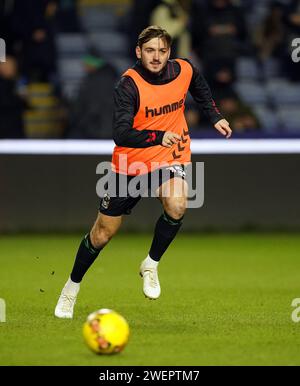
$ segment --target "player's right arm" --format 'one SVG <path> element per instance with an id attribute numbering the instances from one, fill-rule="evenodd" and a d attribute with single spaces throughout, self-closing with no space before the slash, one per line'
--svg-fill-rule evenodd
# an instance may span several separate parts
<path id="1" fill-rule="evenodd" d="M 136 87 L 131 79 L 127 77 L 123 77 L 115 88 L 114 99 L 114 113 L 113 134 L 113 138 L 117 146 L 136 148 L 145 148 L 158 145 L 170 147 L 181 138 L 175 133 L 160 131 L 162 130 L 137 130 L 133 129 L 134 118 L 139 108 L 139 96 Z"/>

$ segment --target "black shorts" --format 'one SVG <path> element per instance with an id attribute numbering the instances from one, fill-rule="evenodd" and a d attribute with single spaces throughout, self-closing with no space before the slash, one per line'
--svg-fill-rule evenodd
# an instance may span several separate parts
<path id="1" fill-rule="evenodd" d="M 139 177 L 124 175 L 112 172 L 110 173 L 108 181 L 105 186 L 105 191 L 101 197 L 99 212 L 108 216 L 114 216 L 129 215 L 134 207 L 135 207 L 142 197 L 156 197 L 155 192 L 163 183 L 175 177 L 185 179 L 185 174 L 184 165 L 173 165 L 173 166 L 161 168 Z"/>

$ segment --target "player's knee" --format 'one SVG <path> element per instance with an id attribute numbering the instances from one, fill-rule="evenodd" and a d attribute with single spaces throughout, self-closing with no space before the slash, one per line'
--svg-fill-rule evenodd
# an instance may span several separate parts
<path id="1" fill-rule="evenodd" d="M 113 232 L 111 232 L 109 228 L 101 228 L 91 233 L 91 240 L 94 247 L 100 249 L 107 245 L 113 236 Z"/>
<path id="2" fill-rule="evenodd" d="M 164 210 L 168 213 L 168 215 L 177 220 L 182 218 L 184 216 L 186 209 L 186 201 L 185 199 L 181 199 L 177 200 L 173 199 L 175 200 L 170 200 L 166 202 Z"/>

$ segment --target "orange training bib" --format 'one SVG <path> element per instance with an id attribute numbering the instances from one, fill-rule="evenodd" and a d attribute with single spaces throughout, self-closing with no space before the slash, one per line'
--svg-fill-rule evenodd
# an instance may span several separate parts
<path id="1" fill-rule="evenodd" d="M 132 148 L 115 146 L 112 158 L 112 170 L 118 173 L 132 175 L 145 174 L 154 170 L 160 167 L 175 164 L 182 164 L 191 161 L 190 140 L 187 124 L 184 115 L 185 101 L 192 77 L 192 68 L 189 63 L 180 59 L 176 59 L 181 68 L 180 74 L 174 80 L 167 84 L 163 85 L 153 85 L 144 80 L 134 69 L 129 69 L 124 75 L 132 78 L 139 92 L 140 102 L 139 109 L 134 119 L 133 129 L 138 130 L 153 130 L 170 131 L 181 135 L 181 141 L 169 148 L 164 147 L 160 145 L 146 148 Z"/>

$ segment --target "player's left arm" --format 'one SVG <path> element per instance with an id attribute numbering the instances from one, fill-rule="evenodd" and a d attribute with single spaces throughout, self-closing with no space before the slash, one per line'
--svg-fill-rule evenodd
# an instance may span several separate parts
<path id="1" fill-rule="evenodd" d="M 214 126 L 218 131 L 228 139 L 230 138 L 232 134 L 232 130 L 229 123 L 226 119 L 221 119 L 221 120 L 217 122 Z"/>
<path id="2" fill-rule="evenodd" d="M 190 93 L 202 112 L 206 115 L 212 124 L 222 135 L 226 136 L 226 138 L 230 138 L 232 134 L 232 130 L 228 121 L 223 117 L 216 104 L 212 96 L 211 90 L 206 81 L 204 77 L 201 73 L 199 69 L 192 64 L 189 60 L 185 59 L 191 66 L 193 70 L 193 74 L 189 89 Z"/>

